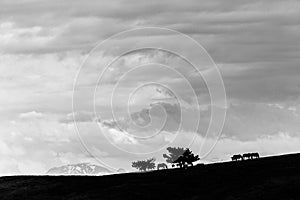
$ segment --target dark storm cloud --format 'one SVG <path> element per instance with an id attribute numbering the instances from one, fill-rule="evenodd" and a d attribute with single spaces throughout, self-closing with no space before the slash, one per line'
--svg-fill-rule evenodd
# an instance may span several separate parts
<path id="1" fill-rule="evenodd" d="M 121 1 L 22 1 L 15 2 L 5 1 L 0 2 L 0 22 L 13 24 L 2 25 L 2 29 L 11 39 L 1 43 L 0 51 L 7 53 L 37 54 L 56 53 L 70 50 L 87 52 L 98 42 L 120 31 L 141 26 L 156 26 L 170 28 L 182 32 L 191 36 L 204 46 L 221 69 L 229 98 L 260 102 L 276 102 L 285 103 L 286 100 L 297 99 L 299 94 L 300 32 L 299 11 L 300 5 L 299 1 L 235 1 L 176 1 L 134 1 L 129 2 Z M 200 85 L 195 91 L 203 91 Z M 191 52 L 188 48 L 186 51 Z"/>
<path id="2" fill-rule="evenodd" d="M 23 47 L 18 51 L 18 47 L 6 47 L 6 51 L 30 52 L 30 49 L 35 52 L 67 50 L 84 48 L 84 44 L 92 45 L 97 41 L 105 38 L 117 32 L 138 26 L 158 26 L 171 28 L 196 37 L 203 44 L 209 43 L 207 47 L 211 52 L 215 59 L 221 62 L 251 62 L 264 59 L 281 59 L 281 55 L 292 55 L 288 53 L 299 49 L 299 22 L 298 1 L 288 1 L 283 4 L 281 1 L 250 1 L 196 1 L 133 1 L 127 2 L 121 1 L 22 1 L 15 2 L 5 1 L 0 2 L 0 20 L 4 22 L 9 21 L 15 23 L 15 28 L 27 27 L 28 28 L 38 26 L 43 28 L 37 34 L 42 35 L 50 35 L 54 37 L 44 45 L 36 47 L 33 45 L 27 49 Z M 268 52 L 273 49 L 273 53 Z M 211 40 L 215 41 L 209 44 Z"/>
<path id="3" fill-rule="evenodd" d="M 223 76 L 229 102 L 266 103 L 278 103 L 286 106 L 299 104 L 300 84 L 300 20 L 300 2 L 295 0 L 283 1 L 276 0 L 272 1 L 253 0 L 255 1 L 234 0 L 224 1 L 220 0 L 210 1 L 198 0 L 182 1 L 178 0 L 156 1 L 142 1 L 136 0 L 128 2 L 123 0 L 111 1 L 83 1 L 79 0 L 59 1 L 37 1 L 33 0 L 9 1 L 0 1 L 0 52 L 7 54 L 31 54 L 34 60 L 35 54 L 59 54 L 66 51 L 87 52 L 99 41 L 103 40 L 115 33 L 135 27 L 148 26 L 156 26 L 170 28 L 187 34 L 195 39 L 206 48 L 219 67 Z M 199 97 L 207 101 L 207 89 L 203 81 L 195 81 L 194 88 Z M 156 73 L 150 74 L 140 74 L 134 81 L 148 77 L 156 77 Z M 169 58 L 162 56 L 161 62 L 168 64 Z M 60 65 L 55 71 L 58 75 L 64 67 Z M 181 83 L 173 82 L 179 89 Z M 83 121 L 90 119 L 84 115 Z M 58 64 L 52 63 L 51 68 Z M 190 94 L 185 94 L 187 100 Z M 194 52 L 190 49 L 185 50 L 189 52 Z M 26 71 L 31 74 L 30 68 Z M 53 107 L 57 106 L 57 101 Z M 166 37 L 171 41 L 170 37 Z"/>
<path id="4" fill-rule="evenodd" d="M 234 70 L 227 66 L 223 68 L 223 76 L 227 93 L 227 97 L 231 99 L 237 99 L 248 102 L 265 103 L 283 103 L 283 104 L 292 102 L 296 103 L 300 93 L 299 80 L 299 71 L 300 73 L 299 65 L 295 63 L 280 62 L 276 63 L 271 62 L 267 63 L 236 64 L 235 65 Z M 236 74 L 232 72 L 237 71 Z"/>

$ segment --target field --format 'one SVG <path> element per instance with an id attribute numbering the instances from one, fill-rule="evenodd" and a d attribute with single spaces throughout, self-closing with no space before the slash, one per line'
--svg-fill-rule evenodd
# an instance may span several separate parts
<path id="1" fill-rule="evenodd" d="M 83 176 L 22 176 L 0 177 L 0 199 L 4 200 L 23 199 L 51 200 L 60 199 L 133 199 L 141 200 L 144 199 L 164 199 L 168 200 L 181 199 L 210 199 L 214 200 L 219 199 L 225 200 L 240 199 L 268 199 L 295 200 L 300 199 L 300 154 L 292 154 L 288 155 L 261 158 L 256 160 L 233 162 L 228 162 L 205 165 L 200 165 L 192 167 L 186 170 L 174 169 L 155 171 L 144 173 L 132 173 L 102 176 L 101 177 Z"/>

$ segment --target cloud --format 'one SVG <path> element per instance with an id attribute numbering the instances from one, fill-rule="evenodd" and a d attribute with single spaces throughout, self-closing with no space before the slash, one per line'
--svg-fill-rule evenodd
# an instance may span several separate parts
<path id="1" fill-rule="evenodd" d="M 106 163 L 111 164 L 108 160 L 113 158 L 116 160 L 125 155 L 114 148 L 110 144 L 102 133 L 99 135 L 99 131 L 93 122 L 79 122 L 78 126 L 79 128 L 81 137 L 79 137 L 74 124 L 68 123 L 68 124 L 59 122 L 59 117 L 46 115 L 37 118 L 33 111 L 29 116 L 27 113 L 26 117 L 30 117 L 30 119 L 18 118 L 14 121 L 1 121 L 0 126 L 1 131 L 0 154 L 0 159 L 1 165 L 0 170 L 0 174 L 44 174 L 49 168 L 66 164 L 81 162 L 90 162 L 104 165 Z M 80 140 L 81 139 L 86 142 L 93 157 L 87 152 Z M 93 155 L 104 161 L 98 162 Z M 124 139 L 119 137 L 118 138 L 117 142 Z M 111 136 L 119 136 L 117 134 Z"/>
<path id="2" fill-rule="evenodd" d="M 245 67 L 241 67 L 238 65 L 234 65 L 231 70 L 228 65 L 224 66 L 224 70 L 222 70 L 224 75 L 224 80 L 228 97 L 232 99 L 258 103 L 262 102 L 269 103 L 271 102 L 276 103 L 281 103 L 283 104 L 291 102 L 298 102 L 299 94 L 299 71 L 295 64 L 287 65 L 283 66 L 281 61 L 275 64 L 271 63 L 262 63 L 247 65 Z M 228 67 L 230 69 L 225 69 Z"/>
<path id="3" fill-rule="evenodd" d="M 5 55 L 1 54 L 0 57 L 1 62 L 0 67 L 0 80 L 1 86 L 0 97 L 1 110 L 3 113 L 2 117 L 13 119 L 13 118 L 18 117 L 19 114 L 33 111 L 43 113 L 47 113 L 58 114 L 62 113 L 66 114 L 71 112 L 73 82 L 82 58 L 77 54 L 71 54 L 59 55 L 55 54 L 37 55 Z"/>
<path id="4" fill-rule="evenodd" d="M 121 144 L 137 144 L 138 142 L 135 138 L 130 136 L 129 134 L 124 132 L 125 131 L 121 131 L 113 128 L 112 129 L 104 130 L 109 132 L 108 133 L 107 135 L 112 139 L 114 143 Z"/>
<path id="5" fill-rule="evenodd" d="M 30 119 L 28 120 L 32 119 L 39 118 L 43 117 L 43 114 L 35 111 L 30 111 L 32 112 L 23 113 L 19 114 L 19 118 L 24 119 Z"/>
<path id="6" fill-rule="evenodd" d="M 227 114 L 224 127 L 222 131 L 221 136 L 226 138 L 230 138 L 241 141 L 252 141 L 264 137 L 272 136 L 277 134 L 283 132 L 292 137 L 299 137 L 299 132 L 300 130 L 298 126 L 300 119 L 297 108 L 293 107 L 286 107 L 275 104 L 239 103 L 241 104 L 232 104 L 227 108 Z M 205 135 L 209 138 L 216 138 L 218 135 L 213 134 L 217 129 L 220 124 L 215 123 L 210 127 L 212 131 L 207 133 L 211 118 L 211 107 L 197 111 L 195 107 L 186 108 L 166 103 L 156 103 L 161 106 L 161 108 L 165 110 L 166 117 L 158 110 L 151 108 L 146 108 L 131 114 L 131 119 L 125 119 L 115 122 L 114 123 L 114 127 L 123 128 L 140 136 L 144 134 L 148 135 L 155 130 L 165 131 L 170 133 L 185 132 L 197 133 L 204 137 Z M 225 109 L 216 107 L 216 113 L 221 112 Z M 162 127 L 161 123 L 155 123 L 158 122 L 164 122 Z M 200 116 L 197 116 L 198 112 L 200 112 Z M 136 125 L 143 125 L 140 127 Z M 198 125 L 198 119 L 199 121 L 199 128 Z"/>
<path id="7" fill-rule="evenodd" d="M 299 132 L 300 130 L 297 124 L 299 124 L 300 120 L 299 116 L 292 111 L 287 108 L 279 108 L 275 106 L 267 104 L 241 104 L 237 105 L 231 105 L 227 113 L 227 117 L 223 131 L 224 135 L 241 140 L 256 140 L 262 137 L 266 137 L 278 134 L 278 133 L 283 132 L 292 137 L 299 137 Z"/>
<path id="8" fill-rule="evenodd" d="M 90 68 L 83 70 L 83 76 L 78 78 L 79 87 L 75 88 L 75 105 L 72 111 L 73 84 L 78 71 L 96 43 L 118 32 L 137 27 L 152 26 L 170 28 L 187 34 L 204 46 L 219 67 L 226 87 L 228 102 L 227 117 L 220 141 L 210 158 L 227 159 L 232 152 L 259 151 L 266 155 L 297 150 L 299 134 L 300 76 L 299 66 L 300 44 L 299 1 L 293 0 L 283 1 L 244 1 L 230 0 L 225 2 L 220 0 L 208 1 L 189 0 L 184 2 L 179 0 L 155 1 L 136 1 L 129 3 L 123 0 L 111 1 L 34 1 L 21 0 L 16 2 L 4 0 L 0 2 L 0 148 L 0 173 L 23 173 L 44 172 L 51 166 L 93 160 L 78 138 L 76 127 L 80 136 L 87 148 L 107 162 L 116 166 L 122 163 L 125 168 L 130 167 L 128 160 L 135 159 L 137 155 L 128 154 L 115 148 L 114 144 L 120 145 L 128 150 L 145 152 L 154 150 L 166 144 L 182 146 L 188 144 L 197 132 L 202 141 L 211 117 L 210 98 L 205 81 L 189 64 L 170 52 L 155 50 L 134 51 L 123 56 L 110 67 L 94 96 L 95 87 L 101 71 L 118 53 L 134 44 L 150 45 L 155 40 L 160 44 L 164 42 L 193 58 L 200 57 L 197 52 L 171 34 L 156 33 L 152 36 L 147 33 L 132 35 L 122 40 L 113 40 L 112 45 L 97 53 L 96 59 L 87 61 Z M 125 72 L 136 66 L 143 65 L 150 62 L 167 65 L 178 71 L 183 77 L 161 66 L 153 64 L 130 73 L 119 85 L 112 100 L 118 118 L 113 119 L 110 96 L 115 85 Z M 131 113 L 127 115 L 128 98 L 133 90 L 150 81 L 165 84 L 169 89 L 157 86 L 143 87 L 134 94 L 129 105 Z M 151 136 L 154 130 L 163 130 L 150 140 L 137 140 L 138 136 Z M 209 75 L 209 67 L 204 59 L 200 66 L 202 74 Z M 197 99 L 200 103 L 200 129 L 195 128 L 199 112 L 195 107 Z M 94 102 L 97 116 L 104 127 L 104 132 L 100 131 L 94 115 Z M 216 136 L 212 132 L 206 139 L 209 147 L 215 140 Z M 179 135 L 174 134 L 182 121 L 182 128 Z M 225 108 L 216 107 L 216 112 L 221 113 Z M 176 100 L 176 94 L 180 99 L 180 108 Z M 77 123 L 73 122 L 73 113 Z M 191 89 L 187 83 L 191 82 Z"/>
<path id="9" fill-rule="evenodd" d="M 95 120 L 94 114 L 93 113 L 85 112 L 81 111 L 83 112 L 76 112 L 67 114 L 64 118 L 60 119 L 60 122 L 65 123 L 74 123 L 74 121 L 78 123 L 83 122 L 91 122 Z"/>
<path id="10" fill-rule="evenodd" d="M 60 51 L 84 48 L 91 48 L 95 42 L 105 38 L 114 33 L 130 28 L 140 26 L 160 26 L 174 29 L 196 37 L 201 43 L 208 44 L 208 48 L 216 60 L 222 62 L 251 62 L 260 60 L 276 60 L 290 57 L 295 49 L 299 50 L 299 38 L 298 34 L 299 2 L 291 0 L 284 4 L 280 1 L 265 2 L 263 1 L 241 2 L 233 0 L 225 3 L 219 0 L 211 2 L 190 0 L 184 3 L 179 1 L 164 1 L 142 2 L 136 1 L 130 6 L 123 0 L 113 2 L 105 1 L 94 1 L 87 3 L 83 1 L 71 2 L 67 1 L 63 2 L 55 1 L 50 2 L 22 1 L 18 3 L 2 2 L 1 8 L 6 8 L 1 11 L 0 19 L 4 22 L 3 28 L 7 28 L 7 23 L 13 23 L 16 27 L 9 27 L 12 34 L 12 40 L 9 45 L 1 46 L 8 52 L 30 52 L 30 47 L 34 53 Z M 16 47 L 17 42 L 12 41 L 26 42 Z M 20 29 L 27 31 L 25 35 L 20 33 Z"/>

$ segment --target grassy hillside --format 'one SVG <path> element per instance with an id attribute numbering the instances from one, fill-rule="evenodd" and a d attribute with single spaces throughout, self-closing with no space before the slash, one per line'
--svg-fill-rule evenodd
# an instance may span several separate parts
<path id="1" fill-rule="evenodd" d="M 133 173 L 103 176 L 101 177 L 79 176 L 61 176 L 57 177 L 49 176 L 26 176 L 4 177 L 0 178 L 0 198 L 4 200 L 7 199 L 34 199 L 43 200 L 49 199 L 53 200 L 58 199 L 139 199 L 164 199 L 168 200 L 179 199 L 220 199 L 224 200 L 235 199 L 270 199 L 293 200 L 300 199 L 300 154 L 286 155 L 239 162 L 230 162 L 213 164 L 202 166 L 198 166 L 185 170 L 176 169 L 156 171 L 145 173 Z"/>

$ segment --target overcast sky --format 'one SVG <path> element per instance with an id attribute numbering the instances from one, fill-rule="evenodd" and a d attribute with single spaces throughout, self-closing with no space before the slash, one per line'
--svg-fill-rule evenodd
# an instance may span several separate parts
<path id="1" fill-rule="evenodd" d="M 98 51 L 96 56 L 84 62 L 97 43 L 119 32 L 138 27 L 160 27 L 178 31 L 191 37 L 204 47 L 220 70 L 226 90 L 227 103 L 225 107 L 215 105 L 216 113 L 228 112 L 221 137 L 213 150 L 202 160 L 209 161 L 228 160 L 233 153 L 258 152 L 262 155 L 270 155 L 300 151 L 300 1 L 260 0 L 247 1 L 241 0 L 189 0 L 185 1 L 175 0 L 158 1 L 124 0 L 109 1 L 57 0 L 48 1 L 22 0 L 18 1 L 0 0 L 0 174 L 43 173 L 53 166 L 83 162 L 96 162 L 92 154 L 111 167 L 130 169 L 130 161 L 156 156 L 157 160 L 163 162 L 161 155 L 166 149 L 147 155 L 139 155 L 135 154 L 154 151 L 165 145 L 174 146 L 187 146 L 196 135 L 198 139 L 192 148 L 198 154 L 198 146 L 205 140 L 209 147 L 216 141 L 217 135 L 204 136 L 211 117 L 210 97 L 204 80 L 195 74 L 187 62 L 169 52 L 154 50 L 145 50 L 132 52 L 119 58 L 106 73 L 103 78 L 104 82 L 95 94 L 96 103 L 90 94 L 95 90 L 100 73 L 104 68 L 106 63 L 117 56 L 120 50 L 140 41 L 150 44 L 155 40 L 167 43 L 194 58 L 200 58 L 204 61 L 199 68 L 205 73 L 209 68 L 206 53 L 200 55 L 183 41 L 174 39 L 174 35 L 157 32 L 153 35 L 146 35 L 133 34 L 114 43 L 103 51 Z M 134 70 L 126 79 L 122 80 L 115 91 L 114 106 L 120 118 L 112 118 L 109 95 L 124 73 L 136 66 L 154 62 L 141 70 Z M 75 111 L 72 107 L 73 85 L 79 71 L 85 63 L 85 67 L 78 81 L 80 87 L 75 90 Z M 134 92 L 127 105 L 133 109 L 130 117 L 123 115 L 125 105 L 122 99 Z M 153 82 L 162 81 L 167 87 L 155 84 L 137 88 L 142 81 Z M 172 66 L 187 78 L 169 72 L 162 65 Z M 162 130 L 149 140 L 139 140 L 138 137 L 147 137 L 157 130 Z M 92 109 L 94 102 L 97 112 L 101 113 L 101 119 L 97 119 Z M 199 128 L 194 128 L 199 112 L 201 117 Z M 183 81 L 190 81 L 193 90 L 189 90 Z M 75 124 L 86 147 L 80 142 Z M 150 122 L 151 127 L 140 127 Z M 178 132 L 180 121 L 183 125 Z M 177 94 L 182 102 L 178 103 Z"/>

